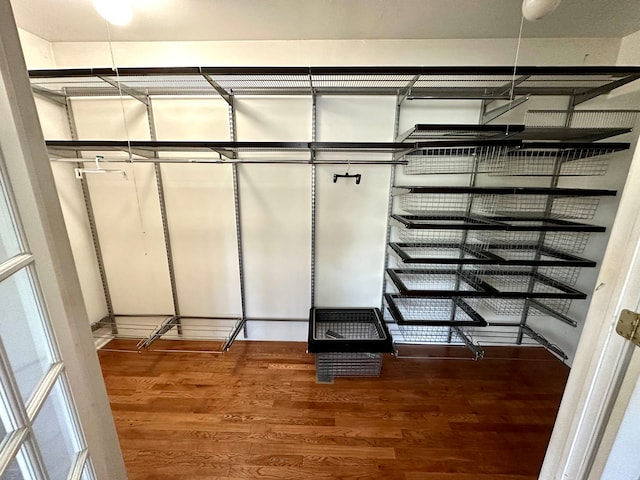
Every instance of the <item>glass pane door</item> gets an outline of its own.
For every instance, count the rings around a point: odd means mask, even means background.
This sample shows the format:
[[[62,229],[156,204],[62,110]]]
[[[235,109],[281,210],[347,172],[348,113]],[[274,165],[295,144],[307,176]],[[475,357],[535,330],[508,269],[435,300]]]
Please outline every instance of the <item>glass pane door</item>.
[[[0,480],[75,480],[95,478],[82,433],[79,427],[73,401],[46,308],[40,290],[37,273],[38,267],[21,230],[18,213],[14,207],[2,157],[0,157],[0,438]]]

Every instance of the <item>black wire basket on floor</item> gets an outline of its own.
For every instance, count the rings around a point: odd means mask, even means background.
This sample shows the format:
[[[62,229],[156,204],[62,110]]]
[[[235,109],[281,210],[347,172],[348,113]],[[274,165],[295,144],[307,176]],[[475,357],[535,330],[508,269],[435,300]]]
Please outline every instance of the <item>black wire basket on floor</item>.
[[[316,354],[316,377],[319,382],[330,382],[336,377],[379,376],[381,369],[383,353],[393,353],[392,339],[386,326],[380,310],[376,308],[312,308],[310,312],[308,340],[308,352]]]

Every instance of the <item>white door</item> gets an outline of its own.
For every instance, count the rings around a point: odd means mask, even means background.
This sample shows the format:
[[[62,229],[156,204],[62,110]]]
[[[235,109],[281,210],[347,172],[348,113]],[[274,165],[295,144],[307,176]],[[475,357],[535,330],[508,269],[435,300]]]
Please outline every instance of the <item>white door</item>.
[[[618,462],[631,440],[637,448],[638,441],[633,439],[639,430],[630,437],[630,431],[640,418],[637,393],[630,404],[640,373],[640,354],[637,347],[617,334],[615,329],[620,312],[624,309],[640,312],[640,216],[638,208],[640,204],[640,148],[636,147],[633,159],[591,303],[540,476],[544,480],[570,480],[601,479],[605,473],[613,475],[614,464]],[[617,476],[603,477],[618,480],[639,480],[640,472],[633,471],[637,462],[623,465],[629,468],[624,477]],[[630,409],[625,417],[628,404]]]
[[[73,261],[33,100],[15,25],[8,0],[0,0],[0,480],[56,480],[125,479],[126,475],[81,295]]]
[[[640,455],[638,455],[638,446],[640,446],[640,348],[635,347],[633,357],[617,399],[591,473],[591,478],[600,478],[604,480],[640,480]]]

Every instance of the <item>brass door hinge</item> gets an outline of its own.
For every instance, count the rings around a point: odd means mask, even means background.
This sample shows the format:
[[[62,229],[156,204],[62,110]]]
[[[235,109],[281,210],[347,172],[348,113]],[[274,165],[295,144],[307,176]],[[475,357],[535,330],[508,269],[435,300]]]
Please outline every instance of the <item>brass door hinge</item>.
[[[640,314],[629,310],[624,309],[621,312],[616,328],[616,332],[623,337],[633,342],[636,346],[640,346]]]

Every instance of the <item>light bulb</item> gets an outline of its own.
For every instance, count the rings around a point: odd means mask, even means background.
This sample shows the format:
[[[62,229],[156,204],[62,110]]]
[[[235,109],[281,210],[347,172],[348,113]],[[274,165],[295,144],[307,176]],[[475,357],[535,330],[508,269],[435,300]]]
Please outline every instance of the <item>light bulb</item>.
[[[132,8],[129,0],[93,0],[93,4],[98,13],[111,24],[122,26],[128,24],[132,18]]]
[[[554,11],[560,4],[561,0],[523,0],[522,7],[522,13],[525,19],[529,21],[536,21]]]

